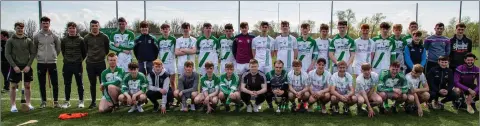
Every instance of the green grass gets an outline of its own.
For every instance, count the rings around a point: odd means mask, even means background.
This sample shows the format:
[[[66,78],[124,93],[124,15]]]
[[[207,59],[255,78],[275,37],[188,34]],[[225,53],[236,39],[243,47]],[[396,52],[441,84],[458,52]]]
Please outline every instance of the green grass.
[[[47,125],[51,126],[60,125],[157,125],[251,125],[446,125],[450,126],[459,125],[479,125],[479,117],[478,113],[471,115],[463,111],[457,111],[450,107],[450,103],[446,104],[446,111],[434,111],[424,110],[424,117],[418,117],[414,115],[408,115],[402,112],[397,114],[379,115],[376,109],[377,117],[370,119],[364,115],[358,115],[354,114],[350,116],[340,115],[322,115],[317,112],[313,113],[285,113],[281,115],[276,115],[273,111],[265,110],[267,106],[264,102],[263,106],[262,113],[246,113],[243,107],[243,112],[239,113],[232,112],[228,113],[224,112],[222,106],[219,112],[212,114],[205,114],[201,111],[184,113],[178,111],[178,107],[175,111],[170,111],[165,115],[151,112],[153,107],[151,102],[144,107],[145,113],[127,113],[128,108],[123,108],[119,111],[105,114],[97,113],[97,109],[90,110],[86,108],[81,109],[77,108],[77,100],[72,100],[72,107],[68,109],[52,109],[52,89],[47,87],[48,106],[44,109],[39,109],[40,100],[33,100],[31,104],[37,108],[33,111],[29,112],[10,113],[10,107],[7,93],[1,95],[1,124],[6,126],[15,125],[31,120],[36,120],[40,121],[35,125]],[[71,113],[74,112],[88,112],[90,115],[84,118],[64,121],[58,119],[59,114],[64,113]],[[64,100],[64,89],[63,78],[61,74],[63,64],[61,55],[58,59],[59,87],[59,99],[62,104]],[[36,72],[36,61],[33,65],[34,79],[32,86],[32,98],[40,98],[39,89]],[[90,99],[89,87],[90,87],[87,76],[86,71],[84,71],[83,78],[85,93],[84,98]],[[77,86],[73,80],[71,98],[78,99]],[[101,98],[101,93],[97,90],[97,100]],[[85,104],[87,108],[90,102],[86,100]],[[351,107],[351,111],[355,113],[355,107]],[[17,99],[17,107],[20,109],[20,104]],[[478,50],[473,51],[478,55]],[[17,98],[20,93],[18,92]]]

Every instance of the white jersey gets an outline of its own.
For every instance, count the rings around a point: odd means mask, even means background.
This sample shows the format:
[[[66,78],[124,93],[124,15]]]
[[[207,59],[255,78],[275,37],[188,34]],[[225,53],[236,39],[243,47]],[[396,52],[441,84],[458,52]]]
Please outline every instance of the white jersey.
[[[218,63],[218,58],[219,60],[218,54],[220,50],[220,44],[218,40],[218,39],[213,36],[211,36],[208,38],[204,37],[206,36],[201,36],[197,41],[197,50],[199,53],[198,59],[198,63],[197,68],[204,68],[204,64],[208,61],[212,62],[215,66],[214,68],[216,68]]]
[[[178,37],[180,38],[177,38],[175,48],[178,49],[190,49],[194,47],[195,47],[196,41],[197,41],[196,38],[192,37],[186,38],[182,37]],[[184,63],[189,60],[192,60],[190,61],[195,62],[194,59],[195,58],[194,54],[189,54],[191,55],[187,55],[177,56],[177,57],[178,66],[183,66]],[[183,67],[182,68],[179,69],[183,69]]]
[[[424,85],[423,86],[427,84],[427,81],[425,75],[422,73],[419,78],[412,78],[414,77],[410,74],[412,73],[408,73],[405,78],[406,78],[408,84],[408,88],[411,89],[415,89],[420,88],[420,85]]]
[[[395,43],[393,39],[389,38],[383,39],[380,35],[372,39],[375,41],[374,48],[375,46],[374,51],[375,52],[374,59],[372,63],[372,68],[375,68],[377,72],[380,70],[385,70],[389,68],[391,60],[391,58],[394,58],[395,54],[396,54],[395,49],[396,48]]]
[[[369,92],[372,89],[376,86],[377,86],[378,82],[379,82],[379,78],[378,74],[374,72],[370,72],[370,76],[369,78],[365,78],[363,73],[359,75],[356,79],[356,93],[359,93],[361,91]]]
[[[344,77],[339,77],[338,72],[336,72],[331,76],[330,85],[335,86],[337,92],[342,95],[345,95],[350,92],[350,87],[352,86],[353,80],[352,76],[347,72],[346,72]]]
[[[356,48],[355,56],[353,64],[354,70],[354,74],[360,74],[361,70],[361,65],[364,63],[370,63],[371,61],[371,53],[373,52],[374,44],[373,40],[372,39],[364,40],[360,38],[359,38],[355,40]]]
[[[316,41],[310,37],[309,37],[305,39],[301,35],[297,40],[298,57],[297,59],[302,62],[302,71],[307,71],[309,66],[313,63],[311,62],[316,59],[318,53],[316,43]]]
[[[232,51],[233,42],[234,38],[233,37],[229,38],[228,38],[225,36],[221,36],[219,39],[221,47],[221,53],[220,57],[222,62],[233,62],[231,63],[235,62],[235,61]]]
[[[317,47],[318,51],[318,59],[323,58],[326,60],[325,69],[326,70],[328,70],[330,66],[329,65],[329,60],[328,53],[329,55],[328,48],[331,40],[329,39],[322,40],[320,37],[315,40],[316,42]]]
[[[329,87],[329,83],[331,75],[330,72],[326,71],[323,72],[322,75],[318,75],[317,72],[317,70],[313,70],[308,73],[309,77],[310,84],[312,91],[317,92],[324,89]]]
[[[274,47],[275,43],[273,38],[267,35],[267,37],[263,37],[259,36],[255,37],[252,41],[252,50],[255,50],[255,58],[259,63],[260,64],[264,64],[264,66],[271,66],[273,63],[272,57],[271,55],[272,47]]]
[[[277,53],[277,60],[282,60],[284,63],[284,69],[287,69],[285,70],[290,71],[292,67],[292,63],[294,59],[294,50],[297,49],[297,42],[295,37],[291,35],[284,37],[280,35],[276,37],[275,42],[274,50],[278,50]]]
[[[300,75],[296,75],[294,74],[294,70],[291,70],[288,74],[287,76],[288,78],[289,83],[295,91],[299,91],[303,90],[303,89],[308,87],[308,79],[309,81],[308,74],[302,70]]]

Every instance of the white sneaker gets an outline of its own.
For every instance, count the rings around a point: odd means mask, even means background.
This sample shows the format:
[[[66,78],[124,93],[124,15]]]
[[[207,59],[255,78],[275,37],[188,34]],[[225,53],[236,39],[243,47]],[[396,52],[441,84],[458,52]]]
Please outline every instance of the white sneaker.
[[[34,108],[30,103],[28,106],[30,111],[34,110]]]
[[[138,112],[143,112],[144,111],[142,107],[142,105],[137,105],[137,108]]]
[[[252,112],[252,105],[247,105],[247,112],[250,113]]]
[[[16,106],[17,105],[15,105],[11,107],[11,112],[14,113],[18,112],[18,110]]]
[[[84,108],[84,101],[79,101],[78,108]]]
[[[258,107],[258,110],[261,110],[262,108],[262,106],[260,104]]]
[[[187,111],[186,105],[182,104],[181,105],[181,111]]]
[[[262,105],[259,105],[253,104],[253,111],[255,112],[259,112],[259,107]]]
[[[136,105],[132,105],[134,106],[131,106],[131,109],[127,112],[130,113],[131,113],[135,111],[136,109]]]
[[[70,103],[71,102],[66,102],[60,107],[63,108],[69,108],[71,106]]]
[[[194,104],[190,104],[190,109],[191,111],[195,111],[196,109],[195,110],[195,105]]]
[[[276,112],[278,113],[282,112],[280,110],[280,107],[278,105]]]

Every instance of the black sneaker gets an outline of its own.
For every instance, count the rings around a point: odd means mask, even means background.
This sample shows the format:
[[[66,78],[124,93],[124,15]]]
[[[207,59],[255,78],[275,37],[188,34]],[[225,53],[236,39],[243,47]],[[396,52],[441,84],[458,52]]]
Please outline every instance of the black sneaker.
[[[231,108],[230,109],[230,105],[226,105],[225,103],[224,107],[225,105],[225,110],[226,112],[230,112]]]
[[[159,105],[154,105],[153,107],[153,111],[154,113],[159,111]]]
[[[269,110],[270,109],[272,109],[273,111],[274,108],[272,103],[268,103]]]
[[[433,110],[434,109],[432,103],[427,103],[428,109]]]
[[[395,105],[394,105],[390,108],[392,112],[393,113],[398,113],[397,109]]]
[[[385,114],[386,112],[384,107],[383,106],[379,106],[379,110],[380,114]]]
[[[296,105],[294,104],[292,105],[291,106],[291,110],[289,111],[293,112],[296,112]]]
[[[349,107],[345,106],[343,106],[343,111],[344,109],[343,114],[346,115],[350,114],[349,109]]]
[[[471,103],[471,105],[475,112],[478,112],[477,108],[475,103]]]
[[[235,107],[235,112],[240,112],[240,110],[242,106],[241,104],[236,104]]]
[[[98,107],[95,105],[97,104],[93,102],[93,103],[90,104],[89,109],[92,109]]]
[[[444,103],[439,102],[438,105],[438,106],[440,110],[444,110]]]
[[[333,105],[332,107],[331,105],[332,114],[339,114],[338,105]]]
[[[409,114],[413,112],[413,105],[408,105],[405,107],[405,111],[408,115]]]

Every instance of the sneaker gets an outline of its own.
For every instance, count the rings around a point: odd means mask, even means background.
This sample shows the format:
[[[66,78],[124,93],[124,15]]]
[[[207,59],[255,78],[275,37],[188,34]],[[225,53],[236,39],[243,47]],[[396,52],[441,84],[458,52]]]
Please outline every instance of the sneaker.
[[[137,111],[141,113],[141,112],[145,112],[144,111],[142,107],[142,105],[137,105]]]
[[[467,112],[471,114],[474,114],[476,112],[472,109],[474,108],[470,105],[467,105]]]
[[[395,105],[394,106],[390,106],[392,107],[390,108],[393,114],[394,113],[398,113],[397,108]]]
[[[131,113],[135,111],[136,109],[136,105],[135,105],[131,106],[131,107],[128,112],[129,113]]]
[[[261,107],[261,105],[252,104],[253,106],[253,111],[255,112],[259,112],[259,110]]]
[[[14,113],[18,112],[18,110],[16,106],[17,105],[15,105],[11,107],[11,112]]]
[[[379,106],[379,110],[380,114],[385,114],[386,113],[385,109],[386,110],[383,106]]]
[[[225,106],[225,110],[226,112],[230,112],[230,105],[226,104],[223,106]]]
[[[97,107],[96,104],[97,103],[92,102],[89,107],[89,109],[92,109]]]
[[[235,112],[240,112],[240,110],[242,106],[240,104],[236,104],[235,107]]]
[[[34,110],[34,108],[30,103],[28,106],[30,111]]]
[[[414,112],[413,107],[413,105],[407,105],[405,108],[405,112],[408,114],[413,113]]]
[[[54,101],[54,108],[61,108],[60,103],[59,105],[58,101]]]
[[[40,108],[45,108],[47,104],[46,101],[42,101],[42,104],[41,102]]]
[[[274,108],[272,103],[268,103],[269,109],[273,109]]]
[[[196,104],[190,104],[190,109],[191,111],[195,111],[196,110],[195,105]]]
[[[343,114],[347,115],[350,114],[349,109],[349,107],[344,106],[343,109],[344,110]]]
[[[321,109],[322,114],[327,114],[327,110],[326,106],[323,106]]]
[[[478,112],[477,107],[476,109],[476,104],[475,103],[471,103],[471,105],[474,111],[477,112]]]
[[[259,111],[260,110],[262,109],[262,106],[261,105],[257,106]]]
[[[280,110],[280,106],[277,106],[276,113],[280,113],[281,111]]]
[[[333,115],[334,114],[339,114],[338,105],[335,105],[331,107]]]
[[[79,100],[78,108],[84,108],[84,101],[82,99],[80,102]]]
[[[317,104],[315,110],[316,111],[321,111],[322,109],[321,105]]]
[[[63,108],[69,108],[71,106],[69,101],[67,101],[60,107]]]
[[[181,109],[179,110],[184,112],[189,110],[187,108],[186,106],[188,105],[181,104]],[[155,105],[154,108],[155,110]],[[158,107],[157,108],[158,110]]]
[[[444,110],[444,103],[439,102],[438,105],[438,106],[440,110]]]
[[[247,105],[247,112],[250,113],[252,112],[252,105]]]

